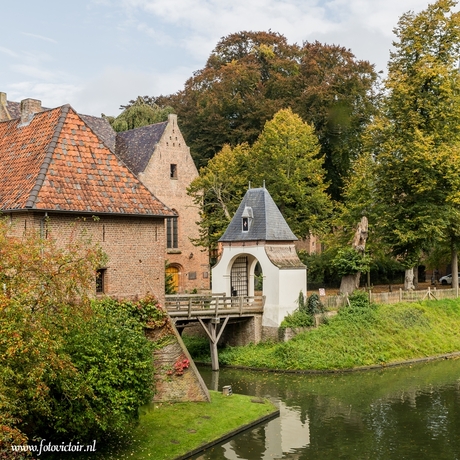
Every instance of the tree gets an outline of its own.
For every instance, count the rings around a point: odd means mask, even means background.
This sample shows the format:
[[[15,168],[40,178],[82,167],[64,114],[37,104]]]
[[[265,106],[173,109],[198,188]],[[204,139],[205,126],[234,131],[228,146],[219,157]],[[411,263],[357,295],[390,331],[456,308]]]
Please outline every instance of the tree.
[[[200,209],[200,237],[193,242],[198,246],[206,247],[211,251],[217,249],[217,241],[221,237],[237,208],[249,184],[248,166],[250,155],[248,144],[243,144],[232,148],[226,144],[222,150],[209,161],[206,167],[201,168],[200,175],[189,185],[188,194],[193,197],[195,203]]]
[[[197,164],[202,167],[227,144],[233,147],[244,143],[253,144],[262,131],[265,123],[281,109],[289,107],[314,127],[319,139],[330,191],[335,200],[341,197],[342,180],[347,176],[350,161],[360,152],[360,136],[374,112],[373,89],[377,78],[372,65],[365,61],[357,60],[351,52],[339,46],[324,45],[317,42],[290,45],[283,35],[273,32],[251,32],[243,31],[222,38],[217,44],[203,69],[197,71],[185,84],[184,89],[176,94],[156,98],[157,103],[172,105],[180,117],[181,129]]]
[[[273,199],[279,208],[291,229],[299,238],[303,238],[311,233],[317,235],[324,233],[327,229],[332,205],[330,198],[326,192],[327,185],[325,181],[322,167],[324,159],[320,154],[320,147],[313,127],[305,122],[290,109],[282,109],[272,119],[266,123],[262,132],[251,149],[251,160],[248,164],[248,173],[250,180],[260,184],[265,183]]]
[[[265,185],[294,233],[301,239],[310,233],[320,234],[326,230],[329,214],[331,210],[331,202],[327,194],[322,166],[323,160],[320,156],[320,149],[313,128],[289,109],[280,110],[267,124],[252,147],[246,144],[238,145],[234,148],[227,146],[209,162],[207,167],[201,169],[199,178],[192,182],[189,191],[196,203],[201,203],[201,244],[206,247],[214,248],[219,238],[223,233],[237,208],[249,184],[259,186]]]
[[[62,248],[54,240],[41,238],[37,233],[29,232],[20,239],[9,236],[10,224],[5,218],[0,220],[0,455],[11,453],[11,443],[19,441],[27,444],[27,438],[42,437],[55,440],[62,438],[83,442],[114,433],[120,433],[137,420],[139,406],[148,401],[152,394],[153,370],[151,345],[144,333],[144,324],[138,317],[149,317],[157,306],[153,299],[133,305],[116,303],[92,303],[90,297],[94,291],[96,269],[105,263],[105,257],[100,248],[76,233]]]
[[[388,77],[385,83],[386,94],[383,100],[381,116],[375,121],[372,131],[374,138],[373,150],[376,157],[376,208],[380,216],[379,227],[382,240],[391,245],[394,254],[405,261],[407,272],[406,288],[410,288],[413,277],[413,268],[417,263],[422,250],[431,248],[436,240],[443,240],[449,236],[455,242],[459,231],[459,192],[460,154],[459,150],[460,130],[460,81],[457,67],[460,41],[460,14],[451,12],[456,3],[452,0],[439,0],[418,14],[408,12],[402,16],[395,31],[398,39],[394,44],[396,50],[391,53]],[[454,262],[453,272],[458,270]],[[452,246],[455,254],[455,243]]]
[[[361,272],[369,272],[370,257],[365,252],[365,247],[368,234],[368,222],[367,217],[363,216],[357,227],[352,243],[351,247],[339,250],[337,255],[332,262],[333,266],[337,269],[338,273],[342,278],[340,288],[340,294],[350,294],[359,287]]]
[[[124,131],[156,123],[162,122],[167,120],[169,114],[175,111],[169,106],[161,107],[152,100],[146,96],[141,98],[140,96],[134,101],[130,101],[129,105],[123,106],[124,110],[121,114],[116,117],[105,117],[103,113],[103,117],[107,118],[113,129],[118,132]]]

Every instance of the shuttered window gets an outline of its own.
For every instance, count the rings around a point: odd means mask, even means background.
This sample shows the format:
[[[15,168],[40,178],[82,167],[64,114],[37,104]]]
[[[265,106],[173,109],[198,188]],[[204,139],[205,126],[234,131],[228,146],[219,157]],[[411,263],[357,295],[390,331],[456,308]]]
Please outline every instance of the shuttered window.
[[[171,217],[167,218],[167,248],[169,249],[173,249],[178,248],[178,218],[176,217]]]

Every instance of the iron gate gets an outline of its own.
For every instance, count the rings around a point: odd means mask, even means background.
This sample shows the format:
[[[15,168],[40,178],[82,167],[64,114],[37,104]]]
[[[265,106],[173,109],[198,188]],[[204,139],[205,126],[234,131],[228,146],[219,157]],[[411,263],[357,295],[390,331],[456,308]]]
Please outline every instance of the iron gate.
[[[234,261],[231,271],[231,296],[248,296],[248,260],[247,256],[240,256]]]

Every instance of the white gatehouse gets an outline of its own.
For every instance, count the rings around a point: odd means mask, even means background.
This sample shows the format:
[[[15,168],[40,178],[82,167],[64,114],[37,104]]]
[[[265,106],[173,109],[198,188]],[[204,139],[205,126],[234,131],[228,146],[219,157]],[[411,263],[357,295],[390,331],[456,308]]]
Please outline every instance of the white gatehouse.
[[[219,241],[223,248],[218,262],[212,269],[212,293],[224,293],[228,296],[254,296],[256,288],[261,287],[265,300],[262,326],[266,327],[277,328],[286,315],[293,312],[298,306],[296,302],[300,292],[306,293],[306,267],[298,258],[295,247],[296,238],[266,188],[254,188],[248,190],[226,231]]]

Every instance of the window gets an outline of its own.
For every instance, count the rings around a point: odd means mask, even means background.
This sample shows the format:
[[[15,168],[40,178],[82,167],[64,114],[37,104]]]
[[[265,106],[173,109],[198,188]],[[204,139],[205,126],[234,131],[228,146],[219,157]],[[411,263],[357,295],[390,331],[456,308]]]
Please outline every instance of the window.
[[[245,206],[244,210],[242,214],[242,232],[247,233],[245,232],[249,232],[252,223],[253,217],[253,211],[251,207]]]
[[[101,294],[106,292],[106,285],[105,287],[106,282],[105,277],[106,279],[106,269],[98,269],[96,272],[96,292],[97,294]]]
[[[178,248],[178,218],[176,217],[171,217],[167,218],[167,248],[169,249],[173,249]]]
[[[173,179],[177,179],[177,164],[170,164],[170,178]]]

